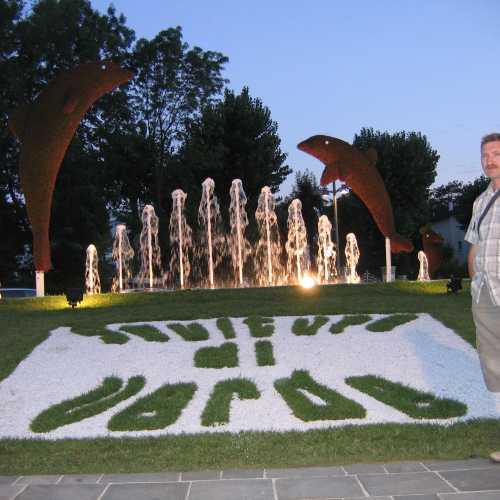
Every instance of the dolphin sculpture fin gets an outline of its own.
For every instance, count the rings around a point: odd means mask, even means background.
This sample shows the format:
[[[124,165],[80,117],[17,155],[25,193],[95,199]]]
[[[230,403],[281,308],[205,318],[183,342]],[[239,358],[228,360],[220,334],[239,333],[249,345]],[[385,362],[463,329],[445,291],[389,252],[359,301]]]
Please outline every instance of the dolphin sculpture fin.
[[[345,181],[346,169],[347,165],[343,162],[339,160],[335,160],[327,164],[322,174],[320,181],[321,185],[325,185],[336,180]]]

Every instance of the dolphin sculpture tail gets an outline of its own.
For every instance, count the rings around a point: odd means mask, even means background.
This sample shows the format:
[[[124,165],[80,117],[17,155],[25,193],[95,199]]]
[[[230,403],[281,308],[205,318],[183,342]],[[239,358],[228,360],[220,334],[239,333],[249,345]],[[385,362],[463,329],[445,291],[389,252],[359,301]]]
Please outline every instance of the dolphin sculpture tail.
[[[386,236],[390,239],[391,247],[391,253],[398,253],[402,252],[411,253],[414,249],[414,245],[407,239],[396,233],[392,233],[394,234]]]

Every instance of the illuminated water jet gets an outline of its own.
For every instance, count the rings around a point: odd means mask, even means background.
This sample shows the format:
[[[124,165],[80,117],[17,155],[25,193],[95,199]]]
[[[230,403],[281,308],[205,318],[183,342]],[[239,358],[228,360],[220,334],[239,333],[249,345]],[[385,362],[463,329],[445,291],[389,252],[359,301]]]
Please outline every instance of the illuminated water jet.
[[[116,292],[116,291],[121,292],[129,287],[129,281],[132,275],[131,266],[131,262],[134,256],[134,252],[130,244],[127,234],[126,226],[123,224],[116,225],[115,238],[113,243],[112,256],[115,262],[116,274],[113,279],[111,291]]]
[[[294,199],[290,204],[288,208],[288,238],[285,246],[287,254],[287,271],[289,283],[294,282],[300,284],[302,279],[303,273],[308,270],[309,264],[307,241],[307,233],[301,210],[302,206],[300,199]],[[295,279],[291,278],[295,275]]]
[[[197,251],[197,257],[206,263],[208,268],[208,284],[210,288],[214,288],[215,284],[214,277],[216,268],[220,263],[225,253],[226,243],[226,239],[222,232],[222,223],[219,204],[217,198],[214,193],[215,184],[212,178],[206,178],[202,184],[202,196],[198,211],[198,219],[202,228],[201,237],[201,242]]]
[[[356,237],[353,233],[349,233],[346,237],[346,246],[345,250],[346,262],[346,282],[352,284],[360,282],[360,278],[356,271],[356,267],[358,263],[360,255],[359,249],[357,243]]]
[[[230,220],[230,226],[229,247],[236,284],[241,287],[244,283],[243,278],[243,268],[244,264],[251,252],[251,248],[249,242],[244,236],[245,230],[248,224],[248,219],[245,208],[247,201],[242,185],[241,179],[233,179],[230,190],[230,206],[229,210]]]
[[[256,246],[255,253],[255,263],[256,281],[260,286],[281,284],[283,279],[283,271],[281,261],[282,248],[277,217],[275,210],[275,201],[270,189],[268,186],[264,186],[259,196],[257,209],[255,213],[256,220],[259,231],[259,239]]]
[[[336,255],[335,246],[331,239],[331,235],[332,225],[326,215],[322,215],[318,220],[318,251],[317,255],[318,281],[321,283],[327,283],[336,278]]]
[[[93,294],[99,294],[101,290],[100,280],[98,268],[98,258],[96,246],[92,244],[87,247],[86,253],[85,278],[85,285],[86,293],[90,295]]]
[[[191,228],[187,223],[184,213],[184,208],[187,196],[182,190],[178,189],[172,192],[173,207],[170,220],[170,240],[171,248],[170,271],[172,276],[179,274],[180,287],[184,288],[190,274],[191,269],[190,258],[190,253],[192,249],[192,232]]]
[[[152,205],[146,205],[143,210],[141,219],[142,221],[142,230],[140,236],[140,249],[141,265],[138,277],[138,284],[144,287],[147,281],[150,289],[154,288],[155,280],[154,275],[156,270],[157,276],[162,276],[161,255],[158,238],[159,220]]]
[[[430,280],[430,278],[428,268],[428,262],[426,254],[422,251],[418,251],[418,259],[420,264],[419,269],[419,271],[417,279],[419,281],[426,281]]]

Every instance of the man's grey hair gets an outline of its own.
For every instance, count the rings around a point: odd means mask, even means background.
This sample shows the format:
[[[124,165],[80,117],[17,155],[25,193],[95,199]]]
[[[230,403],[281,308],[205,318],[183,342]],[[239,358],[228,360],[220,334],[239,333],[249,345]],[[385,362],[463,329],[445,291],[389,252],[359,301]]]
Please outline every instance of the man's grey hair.
[[[484,136],[481,140],[481,148],[487,143],[496,141],[500,141],[500,133],[491,133],[489,134]]]

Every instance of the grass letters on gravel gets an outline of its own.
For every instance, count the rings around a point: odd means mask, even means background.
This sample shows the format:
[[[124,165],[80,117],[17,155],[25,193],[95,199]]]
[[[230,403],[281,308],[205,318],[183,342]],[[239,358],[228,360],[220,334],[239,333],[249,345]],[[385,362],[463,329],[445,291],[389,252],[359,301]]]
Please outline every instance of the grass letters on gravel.
[[[340,394],[334,390],[320,384],[313,380],[307,371],[295,371],[290,378],[281,379],[276,381],[274,385],[276,389],[282,396],[296,417],[304,421],[327,420],[340,420],[354,418],[365,418],[366,412],[362,406]],[[320,401],[314,401],[315,396]]]
[[[374,376],[361,376],[346,379],[347,384],[371,396],[376,399],[393,407],[401,411],[411,417],[421,419],[443,419],[465,415],[467,411],[466,405],[450,399],[438,398],[431,394],[419,391],[401,384],[396,383]]]
[[[328,321],[328,318],[321,316],[316,316],[310,324],[309,320],[306,318],[300,318],[296,319],[292,327],[292,332],[296,335],[315,335],[321,327],[325,325]]]
[[[445,281],[419,282],[398,282],[384,284],[324,286],[306,290],[296,287],[282,287],[259,289],[191,291],[151,294],[112,294],[88,296],[74,311],[69,308],[63,296],[21,300],[3,299],[0,303],[0,381],[8,376],[31,351],[48,337],[50,331],[68,325],[75,333],[100,337],[106,343],[127,343],[130,334],[106,330],[108,324],[163,321],[172,332],[190,341],[208,339],[208,332],[192,321],[202,318],[219,318],[217,326],[227,340],[234,338],[234,329],[228,317],[245,317],[252,336],[263,341],[274,334],[271,316],[298,316],[349,315],[339,324],[332,326],[332,333],[338,333],[353,324],[353,317],[367,324],[373,314],[405,314],[428,313],[473,345],[475,340],[468,289],[456,294],[446,294]],[[0,440],[0,474],[42,474],[122,472],[153,472],[176,470],[327,465],[380,461],[466,458],[486,455],[500,444],[500,424],[497,419],[467,422],[444,427],[427,424],[393,424],[281,433],[255,432],[170,436],[155,438],[117,438],[49,441],[43,440]],[[126,408],[109,425],[115,429],[162,428],[182,409],[180,404],[173,408],[166,403],[178,389],[184,394],[175,401],[189,401],[196,389],[194,383],[163,388]],[[50,408],[44,418],[40,415],[35,424],[40,430],[52,428],[73,413],[90,411],[106,401],[106,393],[115,398],[126,390],[131,379],[120,386],[115,382],[100,388],[87,400],[62,403],[58,409]],[[204,411],[204,425],[211,426],[227,420],[232,397],[259,397],[257,389],[241,379],[232,385],[216,386]],[[282,381],[280,388],[291,395],[286,403],[309,415],[327,406],[314,403],[311,394],[328,403],[328,395],[302,375],[305,380]],[[429,412],[434,400],[418,401],[411,392],[404,391],[397,401],[410,401],[410,407]],[[265,347],[256,347],[256,356],[264,358]],[[352,416],[361,409],[351,408],[345,414]],[[302,323],[298,331],[307,331]],[[449,411],[440,408],[440,416]]]
[[[350,315],[346,316],[336,323],[331,325],[329,331],[333,334],[338,334],[343,333],[345,329],[349,326],[361,325],[366,323],[371,320],[371,316],[364,314],[359,314],[355,315]]]

